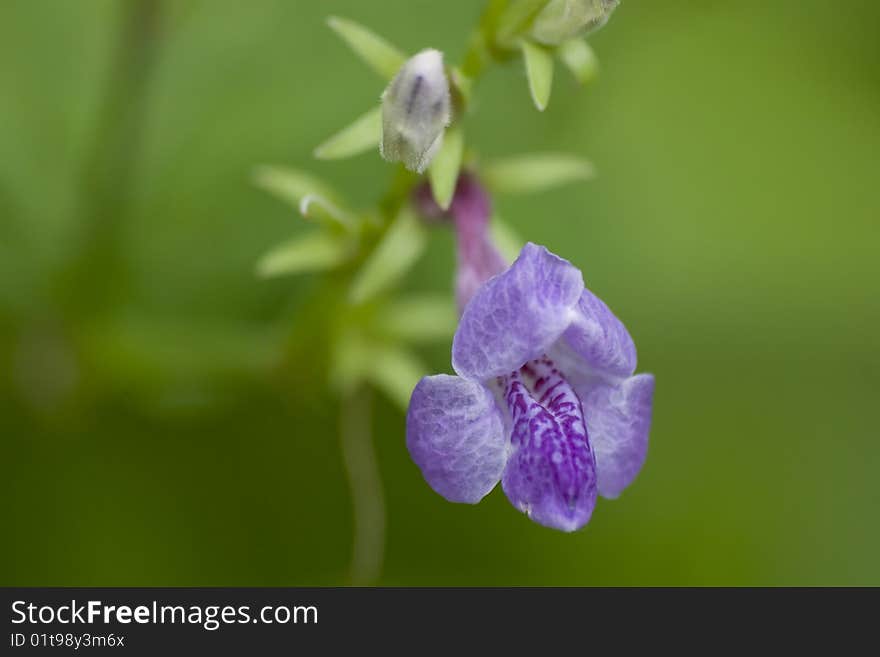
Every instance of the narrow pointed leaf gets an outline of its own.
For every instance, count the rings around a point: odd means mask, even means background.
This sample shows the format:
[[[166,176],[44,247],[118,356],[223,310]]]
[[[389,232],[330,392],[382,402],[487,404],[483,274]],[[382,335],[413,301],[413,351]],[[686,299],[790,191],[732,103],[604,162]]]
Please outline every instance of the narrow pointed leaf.
[[[336,204],[340,204],[340,197],[328,184],[311,174],[295,169],[269,165],[264,165],[256,168],[253,177],[255,185],[298,209],[303,198],[311,194],[319,195],[330,202]]]
[[[397,300],[391,303],[380,313],[379,328],[383,333],[393,338],[409,342],[425,342],[450,339],[455,331],[458,319],[455,305],[450,295],[432,296],[425,295]]]
[[[399,281],[408,271],[421,255],[426,247],[427,237],[424,226],[409,207],[405,206],[383,236],[380,242],[356,276],[350,292],[351,303],[361,303],[384,291]]]
[[[443,210],[447,210],[451,203],[455,190],[462,161],[464,149],[464,134],[459,124],[448,129],[444,137],[443,145],[429,167],[429,178],[434,198],[438,204]]]
[[[314,155],[317,159],[330,160],[348,158],[378,147],[381,138],[382,126],[382,119],[381,106],[377,106],[357,119],[351,124],[324,142],[314,150]]]
[[[366,373],[366,378],[383,392],[403,410],[407,410],[412,392],[418,382],[428,371],[426,366],[414,355],[409,351],[400,347],[388,345],[379,345],[372,349],[374,358],[372,358]]]
[[[327,21],[330,28],[339,35],[360,58],[377,73],[388,80],[392,79],[406,60],[405,55],[395,47],[369,29],[353,21],[339,17],[331,16]]]
[[[369,382],[383,392],[403,410],[407,408],[412,391],[417,383],[427,370],[420,360],[405,348],[369,339],[355,329],[340,335],[334,347],[334,354],[330,378],[332,385],[342,393],[353,389],[363,382]]]
[[[493,241],[504,258],[509,262],[513,262],[519,256],[522,249],[526,242],[508,223],[496,215],[492,218],[490,226],[490,233]]]
[[[285,242],[272,249],[258,261],[257,270],[258,275],[265,278],[333,269],[346,261],[350,255],[350,249],[344,240],[324,232],[312,232]]]
[[[535,153],[496,161],[488,165],[483,172],[485,182],[497,193],[515,194],[537,192],[569,183],[591,179],[596,174],[593,165],[588,161],[572,155],[559,153]]]
[[[552,88],[554,61],[551,53],[546,49],[529,41],[523,40],[521,46],[525,62],[526,73],[528,78],[530,91],[534,104],[540,112],[547,108]]]
[[[305,218],[310,219],[329,227],[340,228],[349,232],[354,232],[360,224],[360,220],[356,215],[341,208],[320,195],[314,194],[308,194],[302,198],[299,207],[300,212]]]
[[[557,51],[561,60],[580,84],[584,85],[596,78],[599,68],[598,60],[593,50],[584,39],[576,38],[562,43]]]

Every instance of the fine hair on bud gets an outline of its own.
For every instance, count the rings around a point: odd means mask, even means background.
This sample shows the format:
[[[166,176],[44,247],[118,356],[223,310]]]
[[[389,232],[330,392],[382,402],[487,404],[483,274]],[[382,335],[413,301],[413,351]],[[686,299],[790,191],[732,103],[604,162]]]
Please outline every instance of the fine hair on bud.
[[[381,156],[391,162],[402,162],[407,169],[420,173],[424,172],[442,145],[444,131],[451,121],[451,109],[449,83],[444,69],[443,54],[438,50],[426,49],[413,56],[403,65],[382,95],[382,137],[380,148]]]

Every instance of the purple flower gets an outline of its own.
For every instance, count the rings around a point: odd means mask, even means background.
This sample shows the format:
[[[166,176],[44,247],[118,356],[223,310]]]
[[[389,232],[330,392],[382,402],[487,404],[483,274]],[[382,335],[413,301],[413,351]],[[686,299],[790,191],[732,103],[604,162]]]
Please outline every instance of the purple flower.
[[[634,375],[637,352],[628,331],[603,302],[585,288],[580,270],[542,247],[529,242],[511,266],[481,285],[465,308],[452,346],[452,365],[459,376],[439,375],[422,378],[413,392],[407,417],[407,447],[431,487],[451,502],[477,503],[500,482],[510,502],[539,524],[565,531],[576,531],[589,521],[598,495],[614,499],[633,481],[645,460],[651,414],[654,379],[650,374]]]

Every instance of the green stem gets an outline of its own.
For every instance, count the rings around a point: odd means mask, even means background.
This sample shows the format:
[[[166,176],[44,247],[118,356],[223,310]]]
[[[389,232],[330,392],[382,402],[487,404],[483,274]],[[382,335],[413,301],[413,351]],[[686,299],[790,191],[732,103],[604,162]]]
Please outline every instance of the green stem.
[[[380,474],[371,434],[371,402],[370,391],[366,384],[360,384],[355,390],[343,396],[340,427],[340,445],[351,495],[354,520],[352,555],[350,570],[351,582],[356,585],[371,585],[380,577],[384,554],[385,528],[385,509]],[[461,68],[464,75],[473,80],[483,76],[491,64],[508,60],[512,55],[510,50],[497,43],[496,36],[501,22],[505,20],[512,24],[507,29],[515,31],[535,12],[535,0],[488,0],[479,22],[471,37]],[[408,202],[411,191],[419,179],[400,166],[387,191],[380,202],[380,208],[386,220],[395,216],[402,205]],[[380,242],[378,238],[366,242],[358,260],[362,262]]]
[[[70,259],[52,275],[52,306],[29,320],[34,323],[22,329],[23,341],[38,336],[52,345],[58,361],[46,371],[66,367],[86,377],[53,376],[37,384],[29,394],[43,407],[56,409],[89,384],[83,380],[102,370],[102,363],[91,362],[90,345],[83,338],[80,326],[105,313],[124,296],[127,271],[121,245],[124,222],[130,206],[131,183],[139,155],[146,114],[146,92],[161,40],[161,0],[129,0],[119,4],[119,26],[110,70],[98,104],[88,151],[84,154],[72,218],[80,233]],[[25,342],[20,347],[25,353],[34,346]]]
[[[354,521],[354,529],[350,575],[352,584],[358,586],[373,585],[380,576],[384,556],[385,522],[384,499],[377,459],[372,441],[371,422],[371,395],[367,386],[361,386],[344,398],[341,413],[341,449],[352,498]]]
[[[498,22],[501,17],[508,8],[509,0],[488,0],[482,14],[478,25],[470,37],[469,44],[462,61],[461,70],[464,75],[474,81],[483,75],[491,63],[495,60],[496,56],[494,49],[494,37]]]
[[[536,16],[546,4],[548,0],[488,0],[477,27],[471,37],[461,67],[462,73],[474,81],[483,75],[490,64],[508,62],[518,54],[518,41]]]
[[[141,139],[145,125],[146,96],[149,78],[157,58],[161,24],[161,0],[130,0],[121,5],[120,27],[115,55],[97,118],[94,145],[84,164],[80,200],[77,219],[82,228],[79,248],[71,270],[63,274],[62,299],[73,303],[76,311],[87,314],[102,310],[120,295],[125,273],[120,247],[121,231],[129,205],[131,182],[140,151]]]

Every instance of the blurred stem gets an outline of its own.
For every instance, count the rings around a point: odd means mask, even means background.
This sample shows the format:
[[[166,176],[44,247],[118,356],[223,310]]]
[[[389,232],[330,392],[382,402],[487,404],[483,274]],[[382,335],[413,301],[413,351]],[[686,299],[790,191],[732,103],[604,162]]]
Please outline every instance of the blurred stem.
[[[351,495],[354,521],[352,553],[350,569],[351,583],[355,585],[372,585],[378,580],[383,565],[386,521],[384,500],[378,463],[373,444],[371,428],[371,390],[364,381],[342,396],[340,424],[340,441],[343,460]],[[496,42],[496,34],[501,20],[511,4],[511,0],[487,0],[479,22],[472,34],[462,65],[462,72],[473,81],[481,77],[493,63],[505,61],[511,57],[511,53],[500,48]],[[379,203],[385,229],[404,203],[409,202],[412,191],[420,178],[400,166]],[[358,262],[363,262],[382,241],[378,238],[363,245]],[[327,298],[336,298],[336,294],[321,294],[321,305],[325,307]],[[347,281],[343,288],[349,290],[353,268],[347,274]]]
[[[139,155],[146,114],[145,99],[149,79],[157,57],[161,23],[161,0],[128,0],[120,5],[120,27],[112,65],[98,110],[92,150],[85,157],[77,219],[82,231],[72,270],[64,276],[62,300],[71,301],[78,312],[89,313],[109,305],[119,292],[125,272],[121,250],[121,229],[129,206],[132,175]]]
[[[509,4],[509,0],[488,0],[481,16],[479,24],[472,34],[462,62],[461,70],[468,78],[475,80],[480,77],[491,63],[493,59],[492,49],[494,32],[498,19]]]
[[[536,7],[526,10],[514,11],[521,20],[516,22],[514,32],[504,35],[498,35],[505,16],[521,0],[487,0],[478,24],[471,36],[461,64],[461,72],[473,81],[478,80],[492,64],[508,61],[516,55],[516,49],[512,47],[513,39],[537,12],[540,7]],[[499,36],[503,37],[499,43]]]
[[[341,410],[341,449],[351,494],[354,519],[354,531],[350,574],[352,584],[361,586],[374,584],[380,575],[384,556],[385,524],[384,498],[378,464],[372,440],[371,421],[371,395],[368,387],[362,384],[343,398]]]
[[[342,397],[340,429],[341,449],[351,495],[354,520],[353,539],[350,575],[352,585],[373,585],[380,577],[384,556],[386,518],[381,479],[371,431],[371,391],[366,383],[361,383]],[[493,62],[504,60],[508,55],[498,50],[494,39],[499,20],[510,5],[510,0],[488,0],[470,40],[462,65],[462,72],[473,80],[481,77]],[[385,219],[396,216],[401,205],[408,202],[418,177],[399,166],[398,170],[380,204]],[[380,242],[376,241],[367,247],[364,257]]]

